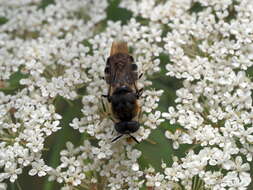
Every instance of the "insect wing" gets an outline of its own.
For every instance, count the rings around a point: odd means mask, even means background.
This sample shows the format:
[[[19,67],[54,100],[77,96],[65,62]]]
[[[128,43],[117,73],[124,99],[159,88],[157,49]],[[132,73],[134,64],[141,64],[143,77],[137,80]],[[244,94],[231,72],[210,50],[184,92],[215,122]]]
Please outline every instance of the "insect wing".
[[[135,81],[136,83],[137,77],[138,79],[137,69],[137,65],[135,64],[133,64],[133,57],[127,54],[123,54],[119,53],[108,58],[105,70],[105,79],[107,83],[113,86],[113,87],[126,85],[127,86],[132,86]]]

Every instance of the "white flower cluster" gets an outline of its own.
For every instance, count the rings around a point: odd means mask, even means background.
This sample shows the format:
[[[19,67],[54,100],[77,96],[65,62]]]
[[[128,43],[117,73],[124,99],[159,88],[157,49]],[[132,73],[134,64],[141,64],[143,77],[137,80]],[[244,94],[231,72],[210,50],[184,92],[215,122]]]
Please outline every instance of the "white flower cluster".
[[[0,2],[0,17],[6,18],[7,22],[0,27],[0,45],[1,51],[0,64],[0,80],[4,80],[8,79],[12,73],[21,69],[22,73],[29,74],[29,77],[20,81],[24,85],[28,86],[30,91],[39,88],[43,97],[48,97],[53,98],[60,95],[68,99],[74,99],[78,95],[75,91],[77,87],[84,85],[89,79],[85,71],[90,65],[85,60],[86,54],[90,48],[83,46],[83,41],[92,35],[95,30],[96,26],[101,20],[105,18],[105,9],[107,6],[107,1],[95,2],[91,1],[65,0],[58,0],[44,8],[40,8],[41,1],[30,2],[32,1],[18,1],[20,3],[13,3],[17,1],[7,1]]]
[[[172,63],[166,65],[167,75],[183,80],[183,87],[177,91],[176,107],[169,107],[167,114],[163,112],[163,116],[169,121],[171,125],[175,124],[181,126],[174,132],[166,131],[166,137],[173,140],[173,147],[177,149],[180,148],[180,144],[187,144],[196,145],[183,157],[178,159],[172,166],[165,169],[165,178],[174,181],[179,181],[187,189],[191,189],[192,178],[197,175],[204,181],[206,188],[217,189],[246,189],[251,182],[249,161],[251,163],[253,154],[252,150],[253,134],[253,118],[252,95],[253,83],[245,72],[253,63],[252,35],[253,15],[252,9],[253,5],[252,1],[206,1],[202,0],[200,1],[194,1],[202,10],[198,12],[192,12],[188,11],[178,17],[172,18],[168,26],[172,29],[164,39],[164,46],[165,50],[169,55]]]
[[[127,186],[137,190],[141,187],[144,181],[139,179],[143,174],[143,172],[139,170],[139,166],[136,160],[141,156],[141,152],[135,149],[133,149],[131,145],[126,145],[126,147],[120,145],[116,145],[113,148],[114,154],[108,159],[102,159],[101,155],[100,148],[93,146],[90,141],[86,140],[83,145],[74,148],[73,144],[69,142],[67,144],[67,150],[63,150],[61,153],[61,164],[55,169],[49,171],[50,176],[49,180],[57,180],[57,182],[66,184],[63,188],[65,190],[71,189],[74,186],[79,186],[86,188],[103,188],[107,187],[114,190],[118,189],[122,189],[122,187]],[[105,144],[102,146],[106,146]]]
[[[98,174],[92,177],[94,178],[99,174],[108,181],[103,182],[105,187],[110,187],[110,189],[121,189],[126,186],[135,189],[139,189],[142,185],[144,181],[138,181],[139,178],[144,175],[142,171],[139,171],[139,167],[137,160],[142,153],[135,149],[123,140],[119,141],[114,144],[110,142],[115,136],[113,118],[109,110],[109,106],[106,99],[102,99],[101,94],[107,94],[108,87],[103,78],[106,59],[109,55],[110,45],[116,37],[127,41],[129,46],[133,48],[134,56],[139,72],[144,74],[138,85],[139,88],[148,86],[152,84],[146,77],[160,70],[159,65],[159,61],[156,57],[161,53],[162,49],[157,45],[161,40],[160,36],[161,32],[160,28],[151,28],[148,26],[142,26],[133,18],[127,25],[121,26],[120,22],[109,22],[106,31],[97,35],[89,41],[92,47],[92,55],[89,56],[90,64],[93,66],[88,71],[90,75],[91,81],[86,88],[88,94],[83,96],[82,101],[84,106],[82,110],[84,117],[77,119],[76,117],[70,125],[75,129],[78,129],[80,133],[86,133],[98,141],[96,146],[90,144],[85,148],[90,150],[92,154],[91,161],[96,165]],[[139,121],[142,125],[138,131],[134,135],[138,141],[147,139],[152,129],[157,128],[164,119],[161,119],[161,112],[155,110],[158,106],[159,97],[162,95],[162,90],[157,91],[153,90],[145,90],[141,98],[141,102],[142,114]],[[98,184],[102,182],[99,180]]]
[[[141,151],[133,148],[133,143],[126,137],[115,143],[110,142],[117,135],[114,129],[113,117],[108,108],[107,99],[102,99],[101,95],[107,93],[108,87],[103,78],[105,65],[113,41],[118,39],[126,41],[138,67],[139,74],[143,73],[142,77],[138,82],[138,88],[144,87],[144,92],[140,100],[142,110],[139,120],[141,127],[134,135],[139,141],[147,139],[152,130],[157,128],[164,119],[161,118],[161,112],[157,110],[159,99],[163,91],[150,88],[153,83],[146,78],[156,72],[160,71],[160,61],[158,57],[163,50],[159,45],[162,41],[162,30],[159,25],[144,25],[132,18],[125,26],[119,22],[106,22],[106,30],[100,31],[106,16],[107,1],[56,0],[51,4],[44,7],[41,0],[23,0],[21,1],[0,1],[0,18],[4,18],[4,22],[0,26],[0,88],[7,89],[12,87],[8,81],[12,79],[13,74],[18,73],[23,75],[19,82],[22,87],[15,89],[14,95],[0,94],[1,101],[0,112],[1,116],[0,127],[0,165],[4,172],[0,174],[0,182],[7,179],[14,182],[23,171],[23,167],[30,166],[29,175],[49,176],[49,180],[55,180],[63,185],[63,189],[70,189],[74,186],[79,186],[85,188],[101,188],[120,189],[124,188],[137,189],[141,188],[145,182],[142,178],[145,174],[141,170],[137,160],[141,155]],[[78,89],[86,89],[82,98],[82,111],[83,117],[74,119],[70,126],[87,136],[84,144],[76,147],[70,142],[67,143],[67,149],[62,151],[60,155],[61,164],[55,168],[48,166],[42,158],[46,137],[60,129],[59,125],[61,116],[55,112],[54,101],[57,96],[62,96],[68,101],[74,100],[80,97]],[[2,187],[7,188],[3,182]]]
[[[0,167],[3,172],[0,175],[0,182],[9,178],[12,183],[17,179],[17,175],[21,174],[24,167],[30,166],[33,168],[28,172],[31,175],[45,176],[50,169],[50,167],[46,166],[41,157],[41,153],[44,148],[44,144],[45,138],[60,129],[59,125],[61,117],[60,115],[56,113],[53,105],[48,105],[35,94],[32,97],[27,90],[23,90],[16,95],[8,95],[8,96],[1,92],[0,95],[0,126],[1,124],[0,133]]]
[[[222,1],[194,0],[171,1],[151,0],[122,0],[120,6],[131,11],[134,15],[126,24],[106,20],[107,1],[56,0],[45,7],[42,0],[0,1],[0,91],[0,124],[0,189],[7,189],[6,180],[14,182],[25,167],[29,167],[29,175],[49,176],[49,180],[53,180],[63,184],[62,190],[69,190],[76,186],[85,189],[126,189],[137,190],[145,186],[149,189],[175,189],[182,186],[186,189],[192,189],[195,177],[202,181],[205,188],[216,189],[246,189],[251,182],[250,169],[253,153],[253,119],[252,94],[253,84],[246,70],[252,66],[253,60],[252,30],[253,26],[253,2],[249,0],[226,0]],[[141,113],[138,119],[141,125],[140,129],[132,135],[139,141],[146,141],[152,130],[157,128],[163,122],[172,129],[165,132],[165,136],[172,141],[174,149],[180,149],[182,144],[190,146],[183,156],[174,156],[172,165],[162,163],[163,173],[152,168],[144,169],[138,161],[142,154],[140,150],[136,149],[132,140],[125,136],[114,143],[110,142],[118,135],[114,129],[114,120],[108,101],[100,96],[108,93],[108,86],[103,78],[106,59],[108,58],[112,42],[118,39],[126,41],[137,65],[139,74],[144,74],[137,84],[138,88],[145,88],[140,100]],[[46,138],[60,129],[60,120],[62,116],[55,112],[54,101],[59,95],[69,102],[82,97],[82,116],[73,119],[69,125],[85,137],[84,143],[75,147],[70,141],[66,145],[67,149],[60,152],[60,164],[55,168],[46,165],[42,156]],[[176,105],[169,107],[167,112],[162,113],[157,110],[159,100],[164,90],[153,90],[151,77],[160,70],[160,53],[168,55],[170,62],[166,64],[167,76],[182,80],[183,87],[176,91]],[[18,87],[12,87],[12,77],[18,73],[21,77]]]
[[[148,19],[152,22],[156,22],[167,25],[170,20],[174,18],[177,19],[189,9],[190,9],[191,5],[191,1],[187,0],[179,0],[181,1],[174,0],[164,1],[164,3],[158,3],[158,0],[147,0],[135,1],[129,0],[125,0],[121,2],[120,6],[124,8],[126,8],[132,11],[135,16],[140,16],[144,18]]]
[[[0,166],[1,170],[0,177],[0,182],[8,178],[12,183],[16,180],[18,175],[22,173],[24,167],[30,166],[29,175],[45,176],[53,169],[46,165],[42,157],[42,153],[45,149],[45,141],[47,137],[61,128],[59,127],[61,116],[55,112],[55,106],[52,104],[55,97],[59,95],[69,99],[73,99],[77,97],[76,90],[90,81],[85,71],[91,66],[84,60],[89,49],[83,45],[84,40],[93,35],[96,30],[97,24],[106,17],[105,10],[107,6],[107,1],[67,1],[57,0],[53,3],[43,8],[43,1],[22,0],[24,1],[0,1],[0,22],[0,88],[5,92],[16,89],[8,82],[17,72],[22,73],[23,78],[19,82],[22,87],[18,88],[9,95],[0,92]],[[7,186],[1,183],[1,189]]]
[[[184,157],[176,160],[171,167],[165,168],[165,176],[155,180],[159,184],[167,184],[167,188],[170,188],[168,181],[179,182],[187,189],[192,189],[192,179],[197,175],[204,181],[206,188],[217,189],[246,189],[252,180],[249,173],[253,154],[252,148],[253,130],[252,124],[253,120],[252,93],[253,84],[250,77],[246,73],[247,69],[252,66],[253,60],[252,35],[253,3],[249,0],[236,1],[238,0],[212,1],[205,0],[165,1],[160,2],[153,0],[129,1],[122,1],[121,6],[130,10],[137,16],[149,19],[155,23],[165,23],[169,31],[163,40],[165,52],[169,55],[171,63],[166,65],[168,76],[183,80],[183,88],[177,90],[176,106],[168,109],[163,115],[171,125],[181,126],[175,130],[166,131],[165,136],[173,141],[173,148],[180,149],[180,144],[189,144],[194,145],[192,150]],[[153,182],[153,187],[160,189],[155,182]]]

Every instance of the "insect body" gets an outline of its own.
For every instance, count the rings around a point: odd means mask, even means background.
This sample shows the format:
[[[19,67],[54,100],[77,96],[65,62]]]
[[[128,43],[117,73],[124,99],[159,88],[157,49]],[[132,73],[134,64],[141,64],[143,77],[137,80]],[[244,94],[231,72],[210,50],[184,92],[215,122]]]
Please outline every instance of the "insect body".
[[[138,78],[137,65],[133,63],[134,61],[133,57],[128,53],[128,48],[126,42],[115,42],[112,44],[110,56],[107,60],[105,71],[105,79],[109,87],[108,94],[104,95],[108,100],[111,104],[112,113],[117,121],[115,124],[115,129],[120,135],[113,140],[114,141],[126,134],[138,142],[136,138],[130,135],[139,129],[140,125],[135,119],[137,118],[140,112],[140,107],[137,100],[138,100],[142,92],[142,89],[139,90],[136,86],[136,82]]]

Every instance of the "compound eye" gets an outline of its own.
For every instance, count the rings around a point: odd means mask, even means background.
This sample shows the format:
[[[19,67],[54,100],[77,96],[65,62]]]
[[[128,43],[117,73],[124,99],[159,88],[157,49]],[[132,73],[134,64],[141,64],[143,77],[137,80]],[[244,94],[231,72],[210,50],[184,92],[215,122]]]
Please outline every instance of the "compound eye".
[[[126,126],[127,128],[127,122],[123,121],[124,122],[120,122],[116,123],[114,127],[115,127],[115,129],[118,133],[125,134],[127,130]]]
[[[131,67],[132,71],[137,71],[138,66],[135,64],[131,64]]]
[[[108,74],[109,74],[109,67],[106,67],[104,70],[105,73]]]
[[[140,124],[136,121],[129,121],[128,123],[127,121],[128,129],[131,133],[137,132],[136,131],[140,128]]]

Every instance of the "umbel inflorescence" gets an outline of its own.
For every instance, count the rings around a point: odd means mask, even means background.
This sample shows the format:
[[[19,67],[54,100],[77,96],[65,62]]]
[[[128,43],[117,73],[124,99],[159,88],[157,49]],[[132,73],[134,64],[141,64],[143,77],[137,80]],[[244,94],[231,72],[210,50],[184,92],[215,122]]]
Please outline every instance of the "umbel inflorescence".
[[[129,14],[129,19],[122,22],[109,20],[111,2],[104,0],[97,1],[57,0],[48,3],[40,0],[13,1],[0,1],[0,157],[0,189],[6,189],[9,182],[17,182],[20,175],[27,171],[29,175],[48,178],[62,184],[62,189],[139,189],[143,187],[147,189],[195,189],[197,179],[201,188],[212,189],[247,189],[251,182],[250,172],[253,150],[253,139],[252,82],[250,69],[252,65],[253,51],[252,41],[253,37],[253,2],[249,0],[238,1],[234,0],[216,1],[198,0],[167,1],[143,0],[139,1],[129,0],[122,0],[119,6]],[[160,170],[149,164],[149,158],[141,159],[143,150],[135,146],[134,142],[129,142],[126,137],[114,143],[110,143],[115,136],[113,119],[106,99],[102,99],[101,95],[108,92],[107,86],[103,78],[105,65],[112,42],[118,39],[127,42],[139,71],[143,76],[138,82],[138,88],[145,87],[140,102],[142,109],[140,120],[141,128],[133,135],[142,143],[148,142],[152,130],[159,129],[172,145],[166,148],[178,150],[171,155],[166,155],[174,161],[168,163],[160,159]],[[77,145],[72,142],[66,142],[66,148],[60,152],[60,163],[54,168],[43,155],[51,147],[45,146],[49,137],[64,129],[62,123],[67,115],[60,115],[59,97],[69,104],[72,110],[77,108],[71,105],[78,100],[81,104],[81,116],[77,114],[67,127],[73,128],[84,140]],[[155,88],[152,84],[152,76],[160,76],[165,72],[158,73],[165,65],[167,78],[176,80],[182,85],[177,87],[175,103],[164,112],[159,111],[158,104],[161,96],[171,97],[167,90]],[[161,55],[169,57],[161,67]]]

